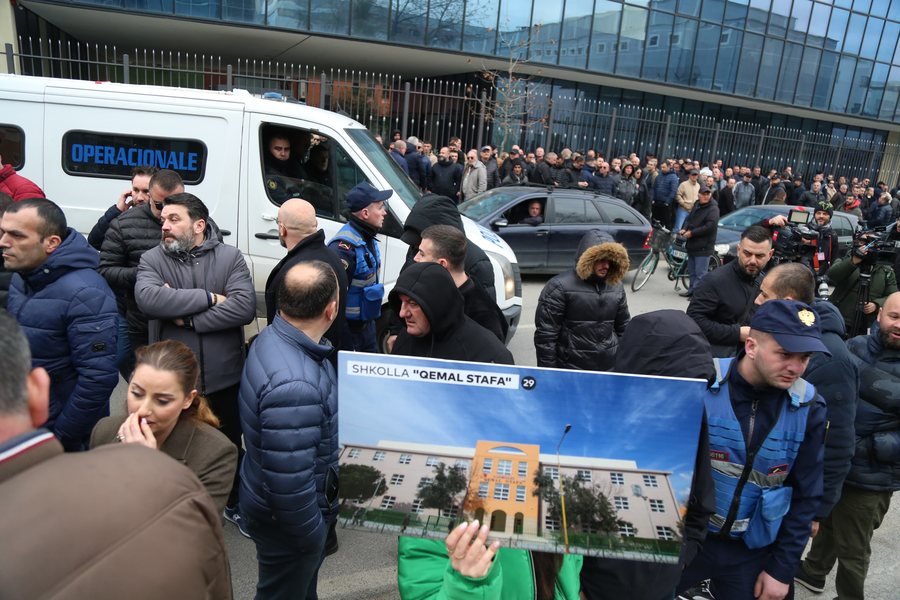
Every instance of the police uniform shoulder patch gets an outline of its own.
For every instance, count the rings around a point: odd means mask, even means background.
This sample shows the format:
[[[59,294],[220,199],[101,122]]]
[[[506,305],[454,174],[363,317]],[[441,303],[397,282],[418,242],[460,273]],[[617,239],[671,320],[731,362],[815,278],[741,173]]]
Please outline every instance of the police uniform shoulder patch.
[[[340,259],[342,264],[344,268],[345,269],[349,268],[349,264],[347,260],[343,259]]]
[[[351,246],[348,242],[344,241],[339,241],[338,243],[338,247],[343,250],[352,251],[352,247]]]
[[[798,312],[798,318],[804,325],[808,326],[812,326],[816,323],[816,318],[815,313],[807,309],[803,309]]]

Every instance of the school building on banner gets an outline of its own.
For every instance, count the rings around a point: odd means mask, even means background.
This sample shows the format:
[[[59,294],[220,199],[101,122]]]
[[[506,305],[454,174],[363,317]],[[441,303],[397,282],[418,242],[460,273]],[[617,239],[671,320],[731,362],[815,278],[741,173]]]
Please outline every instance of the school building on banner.
[[[422,519],[432,516],[458,518],[458,507],[448,510],[425,508],[417,497],[420,487],[432,484],[435,468],[441,464],[463,468],[468,481],[462,509],[467,516],[489,524],[493,532],[513,535],[536,536],[561,530],[561,523],[551,517],[545,505],[536,494],[535,475],[539,471],[548,476],[559,486],[560,477],[576,478],[605,494],[613,505],[621,522],[619,533],[622,537],[636,537],[667,540],[675,540],[683,512],[675,494],[668,471],[639,468],[635,461],[560,455],[540,452],[540,446],[500,441],[479,440],[473,448],[389,441],[381,441],[376,445],[348,444],[342,449],[340,465],[366,465],[379,469],[388,485],[386,493],[365,501],[367,507],[417,514]]]

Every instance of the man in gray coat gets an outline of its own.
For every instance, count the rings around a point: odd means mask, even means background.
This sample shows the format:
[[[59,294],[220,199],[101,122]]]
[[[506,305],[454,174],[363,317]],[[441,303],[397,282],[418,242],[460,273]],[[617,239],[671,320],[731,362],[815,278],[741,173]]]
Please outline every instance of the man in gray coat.
[[[237,399],[244,358],[243,326],[254,320],[256,309],[255,291],[249,270],[240,251],[234,247],[223,244],[217,228],[210,220],[208,209],[200,199],[188,192],[167,197],[162,210],[162,241],[160,245],[144,253],[138,267],[135,288],[135,297],[138,307],[149,319],[149,339],[151,343],[165,339],[175,339],[187,344],[196,354],[201,366],[200,393],[209,400],[211,407],[221,421],[221,430],[241,450],[241,435]],[[225,514],[235,514],[238,488],[235,484]]]

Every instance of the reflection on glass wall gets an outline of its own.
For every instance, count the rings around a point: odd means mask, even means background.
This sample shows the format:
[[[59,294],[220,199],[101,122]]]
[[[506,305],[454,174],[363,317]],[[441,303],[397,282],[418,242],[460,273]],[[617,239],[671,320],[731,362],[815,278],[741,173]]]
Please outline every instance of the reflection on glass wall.
[[[513,53],[532,62],[551,64],[654,82],[665,83],[883,119],[895,119],[900,83],[900,0],[581,0],[551,1],[519,0],[212,0],[72,0],[79,3],[117,7],[122,9],[262,25],[297,31],[321,33],[490,56],[506,56]]]

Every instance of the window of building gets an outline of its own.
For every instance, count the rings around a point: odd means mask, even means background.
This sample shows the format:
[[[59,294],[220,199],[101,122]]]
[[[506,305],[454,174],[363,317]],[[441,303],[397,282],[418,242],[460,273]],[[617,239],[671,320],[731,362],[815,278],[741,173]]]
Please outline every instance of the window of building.
[[[618,47],[619,51],[626,51],[629,49],[629,45],[628,41],[620,41]]]
[[[720,39],[719,44],[724,46],[729,44],[731,39],[731,30],[724,30],[720,35]]]
[[[627,510],[630,506],[628,497],[618,496],[614,496],[614,505],[616,510]]]
[[[523,478],[527,477],[527,466],[528,468],[527,462],[519,462],[518,465],[518,477]]]
[[[419,488],[427,486],[433,484],[433,478],[429,477],[421,477],[419,481],[418,486]]]
[[[582,481],[590,483],[592,480],[592,471],[584,469],[578,469],[576,475],[576,477]]]
[[[597,54],[601,54],[605,52],[606,50],[606,44],[603,42],[601,42],[596,44],[596,52]]]
[[[458,507],[454,507],[450,509],[440,509],[440,516],[445,517],[456,519],[458,515]]]
[[[659,35],[652,35],[648,37],[647,46],[649,47],[657,47],[659,44]]]
[[[496,483],[494,487],[494,492],[493,499],[498,500],[508,500],[509,496],[509,485],[504,483]]]
[[[550,531],[558,531],[560,528],[560,523],[557,519],[553,519],[548,515],[546,515],[544,524],[545,526],[545,530]]]
[[[679,44],[680,42],[680,34],[676,34],[672,33],[674,34],[670,34],[670,45],[674,46]]]
[[[411,512],[418,514],[422,514],[424,511],[423,504],[423,500],[417,498],[412,504]]]
[[[359,449],[350,449],[348,454],[348,458],[354,459],[359,457],[361,453]]]
[[[467,474],[468,472],[468,463],[465,461],[459,460],[455,462],[454,466],[461,470],[462,474]]]
[[[405,476],[406,475],[400,474],[393,474],[390,480],[390,484],[393,485],[399,485],[403,483]]]
[[[493,466],[493,459],[489,458],[485,458],[483,462],[483,467],[482,469],[484,474],[490,474],[492,470]]]
[[[656,530],[657,538],[663,540],[675,540],[675,532],[671,528],[662,526],[656,526]]]
[[[486,482],[482,482],[479,484],[478,495],[479,498],[488,498],[488,492],[489,484]]]
[[[559,473],[557,467],[553,466],[544,466],[543,469],[544,475],[551,477],[551,479],[555,481],[559,479]]]
[[[396,496],[384,496],[381,501],[380,508],[385,509],[392,509],[396,501]]]
[[[646,474],[642,476],[644,485],[648,487],[655,488],[659,487],[656,475],[646,475]]]
[[[431,467],[435,467],[439,466],[441,462],[438,457],[430,456],[426,458],[426,466]]]
[[[637,533],[637,529],[630,523],[626,522],[622,522],[619,527],[619,532],[620,536],[625,537],[635,537]]]
[[[610,479],[612,484],[617,485],[624,485],[625,482],[623,473],[618,473],[614,472],[610,474]]]
[[[373,458],[372,460],[377,462],[380,461],[384,461],[385,457],[385,452],[381,451],[377,451],[373,454]]]
[[[526,502],[526,486],[516,486],[516,502]]]
[[[412,456],[409,454],[401,454],[398,460],[399,464],[403,464],[407,465],[411,463]]]
[[[664,501],[657,499],[649,499],[650,508],[652,512],[663,513],[665,512]]]
[[[498,462],[497,475],[511,475],[512,471],[512,460],[499,460]]]

